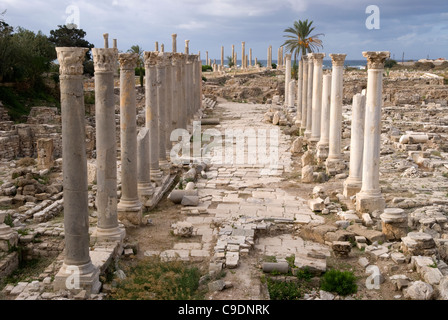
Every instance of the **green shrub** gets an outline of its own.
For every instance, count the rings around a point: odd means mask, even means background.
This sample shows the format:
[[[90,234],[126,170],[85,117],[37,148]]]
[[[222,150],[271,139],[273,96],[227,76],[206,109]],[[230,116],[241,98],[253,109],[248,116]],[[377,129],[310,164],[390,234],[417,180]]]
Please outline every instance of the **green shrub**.
[[[385,62],[384,67],[385,69],[390,68],[388,69],[395,67],[393,66],[397,65],[397,61],[392,59],[387,59]]]
[[[213,71],[213,68],[209,65],[202,65],[202,72]]]
[[[269,276],[267,279],[267,284],[270,297],[271,300],[296,300],[300,299],[303,295],[302,290],[299,283],[293,282],[287,282],[272,280]]]
[[[14,227],[13,221],[13,217],[9,214],[7,214],[4,219],[4,224],[5,224],[11,227]]]
[[[321,289],[325,291],[332,292],[345,296],[351,294],[356,293],[357,291],[356,277],[354,276],[353,272],[347,271],[341,271],[332,269],[326,272],[321,280]]]

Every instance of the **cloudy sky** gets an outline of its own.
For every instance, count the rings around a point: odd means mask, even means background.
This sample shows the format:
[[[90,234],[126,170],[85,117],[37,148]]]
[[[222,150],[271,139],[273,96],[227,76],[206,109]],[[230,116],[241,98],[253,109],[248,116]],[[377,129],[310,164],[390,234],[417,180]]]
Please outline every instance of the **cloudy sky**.
[[[155,41],[165,45],[166,51],[171,51],[171,33],[178,33],[177,51],[184,51],[184,39],[190,39],[190,53],[201,52],[201,57],[205,60],[205,52],[209,51],[209,57],[219,59],[221,46],[225,46],[225,56],[230,55],[232,43],[241,58],[241,41],[246,41],[246,50],[252,48],[254,56],[263,61],[267,56],[267,47],[272,44],[275,61],[277,57],[277,49],[285,40],[283,30],[293,25],[293,21],[311,19],[315,28],[315,33],[323,33],[322,39],[324,47],[321,51],[327,53],[347,53],[347,59],[362,60],[362,51],[373,50],[386,50],[391,52],[391,57],[401,61],[403,51],[406,59],[411,59],[448,57],[448,0],[255,0],[86,0],[75,1],[53,0],[0,0],[0,11],[8,10],[3,18],[12,26],[19,26],[35,31],[41,30],[45,34],[59,25],[75,20],[87,33],[86,39],[99,48],[103,45],[103,33],[109,33],[110,39],[117,38],[120,51],[125,51],[135,44],[142,46],[144,50],[154,50]],[[375,5],[379,10],[379,20],[371,20],[373,12],[366,10],[369,5]],[[379,24],[379,29],[366,28],[366,19],[369,25]]]

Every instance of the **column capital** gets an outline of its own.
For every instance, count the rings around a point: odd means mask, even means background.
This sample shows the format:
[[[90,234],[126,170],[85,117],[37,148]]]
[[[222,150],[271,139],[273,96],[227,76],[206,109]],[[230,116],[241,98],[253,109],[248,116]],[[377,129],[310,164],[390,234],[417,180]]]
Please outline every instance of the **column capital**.
[[[388,51],[366,51],[362,52],[363,56],[367,58],[367,68],[370,69],[384,69],[384,64],[386,59],[390,57],[390,52]]]
[[[95,72],[113,72],[115,67],[118,56],[118,49],[114,48],[93,48],[92,51],[93,60],[94,64],[94,68]]]
[[[178,35],[174,33],[173,35],[172,33],[172,38],[176,38],[177,36]]]
[[[302,55],[302,58],[301,59],[305,62],[307,62],[308,58],[308,56],[306,55]]]
[[[197,55],[187,55],[186,58],[187,64],[191,64],[195,62],[197,59]]]
[[[75,47],[56,47],[57,54],[57,58],[59,62],[60,66],[59,71],[61,75],[83,75],[83,60],[84,62],[86,52],[90,49],[87,48]]]
[[[332,60],[332,65],[335,66],[344,66],[345,58],[346,58],[346,54],[329,54]]]
[[[145,51],[144,54],[144,59],[145,67],[147,68],[151,67],[155,67],[155,66],[157,62],[157,57],[159,53],[158,51]]]
[[[175,64],[175,66],[179,64],[183,59],[182,54],[180,53],[173,53],[171,61],[174,66]]]
[[[137,53],[121,53],[118,55],[118,59],[120,64],[120,68],[124,70],[134,70],[137,65],[138,55]]]
[[[157,57],[157,66],[160,67],[165,67],[169,65],[171,65],[171,61],[173,54],[168,52],[160,52]]]
[[[291,56],[292,56],[290,53],[285,55],[286,60],[291,60]]]
[[[312,52],[311,57],[314,61],[315,63],[318,62],[322,62],[324,57],[327,55],[324,53],[313,53]]]

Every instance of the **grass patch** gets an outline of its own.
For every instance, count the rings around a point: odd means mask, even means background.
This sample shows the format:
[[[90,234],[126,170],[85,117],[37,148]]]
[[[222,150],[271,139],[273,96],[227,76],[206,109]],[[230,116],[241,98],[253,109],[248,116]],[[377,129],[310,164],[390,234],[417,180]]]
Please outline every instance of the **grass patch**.
[[[271,301],[272,300],[296,300],[300,299],[303,295],[303,288],[299,282],[287,282],[275,280],[271,277],[267,277],[266,281]]]
[[[321,289],[330,292],[334,292],[340,295],[344,296],[358,292],[357,291],[356,277],[353,272],[347,271],[342,271],[334,269],[327,271],[324,275],[321,280]]]
[[[35,165],[36,163],[35,159],[34,159],[30,157],[25,157],[23,158],[22,158],[17,161],[17,165],[20,167],[26,167]]]
[[[44,271],[50,264],[52,260],[48,258],[43,258],[39,259],[25,260],[20,260],[19,264],[19,268],[12,273],[1,281],[0,288],[3,288],[5,285],[10,284],[16,285],[20,282],[30,282],[38,279],[38,275]]]
[[[199,289],[199,280],[201,276],[199,269],[196,267],[187,266],[183,261],[173,261],[165,262],[161,261],[160,257],[147,257],[124,272],[128,275],[126,279],[119,281],[117,287],[113,289],[109,299],[116,300],[199,300],[204,298],[205,291]]]

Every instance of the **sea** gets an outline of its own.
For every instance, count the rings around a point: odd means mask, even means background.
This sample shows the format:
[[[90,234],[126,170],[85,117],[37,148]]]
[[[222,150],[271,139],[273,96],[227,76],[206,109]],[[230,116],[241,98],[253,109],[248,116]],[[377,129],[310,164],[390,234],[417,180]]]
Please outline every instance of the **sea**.
[[[344,66],[349,67],[360,69],[361,69],[365,68],[367,64],[367,60],[345,60]],[[331,69],[332,65],[331,60],[328,60],[324,59],[323,62],[323,69]],[[261,66],[266,66],[267,62],[267,60],[257,60],[263,65]],[[237,60],[238,67],[239,66],[241,66],[241,60]],[[216,59],[216,63],[220,65],[220,60]],[[205,60],[202,60],[203,65],[206,65]],[[277,64],[277,60],[273,60],[272,62],[276,64]],[[225,64],[229,61],[225,60]],[[254,61],[251,62],[254,63]],[[212,61],[213,63],[213,58]]]

